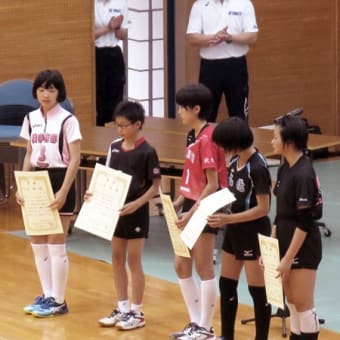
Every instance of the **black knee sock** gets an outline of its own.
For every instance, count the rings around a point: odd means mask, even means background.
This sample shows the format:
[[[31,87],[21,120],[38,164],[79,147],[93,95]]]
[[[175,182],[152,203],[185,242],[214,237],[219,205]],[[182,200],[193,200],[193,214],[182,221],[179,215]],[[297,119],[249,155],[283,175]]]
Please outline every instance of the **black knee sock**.
[[[318,338],[319,332],[311,333],[303,333],[302,331],[300,338],[298,339],[303,340],[317,340]]]
[[[221,333],[222,337],[226,340],[234,340],[234,327],[238,305],[238,300],[237,289],[238,281],[226,278],[221,276],[219,280],[220,296],[221,323]]]
[[[252,297],[254,306],[255,321],[256,329],[256,335],[255,340],[267,340],[268,338],[269,329],[271,314],[271,305],[267,303],[266,295],[265,291],[265,287],[248,286],[249,292]]]
[[[289,340],[301,340],[301,335],[296,334],[291,332],[290,335]]]

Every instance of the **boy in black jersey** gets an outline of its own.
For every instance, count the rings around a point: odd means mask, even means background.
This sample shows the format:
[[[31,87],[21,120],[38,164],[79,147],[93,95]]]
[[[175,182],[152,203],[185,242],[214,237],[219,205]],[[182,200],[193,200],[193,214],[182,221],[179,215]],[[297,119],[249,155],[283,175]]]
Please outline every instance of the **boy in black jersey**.
[[[273,236],[278,238],[280,250],[281,261],[277,270],[282,277],[284,289],[290,313],[291,340],[302,339],[314,340],[318,338],[319,325],[314,306],[314,293],[317,269],[322,257],[321,237],[319,229],[313,222],[313,209],[318,191],[316,180],[316,175],[310,160],[305,155],[308,138],[308,132],[304,123],[300,118],[292,116],[285,116],[276,122],[272,144],[275,152],[283,156],[283,162],[278,171],[276,184],[274,190],[277,200],[276,215],[273,230]]]
[[[241,271],[244,265],[248,284],[248,288],[254,304],[256,331],[255,340],[267,340],[268,336],[271,312],[271,308],[266,299],[263,273],[258,260],[260,254],[257,234],[270,235],[271,227],[268,215],[270,207],[271,187],[271,180],[265,159],[253,145],[253,134],[247,123],[238,117],[233,117],[216,125],[213,135],[214,142],[224,148],[227,155],[231,158],[228,168],[228,188],[236,196],[236,201],[231,204],[231,214],[217,213],[208,217],[208,224],[212,227],[222,227],[227,224],[222,248],[221,261],[220,291],[221,299],[221,323],[222,339],[234,340],[234,326],[238,304],[237,287]]]
[[[121,138],[113,141],[108,150],[106,165],[114,169],[122,171],[133,176],[125,204],[120,212],[120,217],[112,241],[112,261],[114,280],[118,302],[118,306],[110,315],[99,320],[100,325],[108,327],[114,326],[122,330],[129,330],[145,326],[144,314],[142,312],[142,302],[145,284],[145,279],[141,261],[145,239],[148,235],[149,227],[149,200],[157,194],[160,182],[160,168],[157,154],[155,150],[140,134],[144,121],[144,109],[139,103],[127,101],[119,104],[116,109],[114,119],[116,127]],[[126,266],[127,260],[131,275],[131,285],[132,289],[131,306],[128,297],[128,276]]]

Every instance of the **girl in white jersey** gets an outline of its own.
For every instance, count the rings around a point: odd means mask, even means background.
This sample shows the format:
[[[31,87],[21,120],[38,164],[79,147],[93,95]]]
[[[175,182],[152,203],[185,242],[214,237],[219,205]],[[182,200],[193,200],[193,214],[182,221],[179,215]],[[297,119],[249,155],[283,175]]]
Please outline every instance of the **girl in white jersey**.
[[[68,274],[68,260],[66,251],[65,240],[68,230],[70,217],[73,213],[75,202],[75,190],[74,181],[80,162],[80,145],[81,135],[77,118],[69,112],[63,109],[59,103],[63,102],[66,98],[66,90],[63,78],[58,70],[44,70],[38,74],[33,84],[33,97],[37,99],[40,104],[40,108],[26,115],[19,135],[27,141],[26,151],[22,171],[32,171],[47,170],[49,174],[55,196],[50,208],[59,210],[63,226],[63,233],[51,235],[31,236],[31,243],[37,271],[42,289],[42,294],[36,298],[33,304],[27,305],[24,309],[25,313],[34,315],[36,317],[49,317],[67,313],[68,309],[65,299],[65,291]],[[25,198],[16,193],[17,203],[21,205],[25,204]]]

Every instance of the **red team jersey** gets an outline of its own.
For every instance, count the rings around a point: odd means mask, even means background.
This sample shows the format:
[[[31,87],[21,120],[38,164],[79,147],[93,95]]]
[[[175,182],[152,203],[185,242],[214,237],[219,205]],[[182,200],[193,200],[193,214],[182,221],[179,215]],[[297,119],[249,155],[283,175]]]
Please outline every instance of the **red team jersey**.
[[[224,150],[216,145],[212,140],[212,134],[214,129],[211,125],[207,124],[200,132],[195,141],[194,141],[187,146],[183,171],[180,186],[180,193],[186,198],[197,201],[207,183],[207,180],[205,170],[210,169],[215,169],[218,173],[219,187],[223,188],[227,186],[227,174]]]

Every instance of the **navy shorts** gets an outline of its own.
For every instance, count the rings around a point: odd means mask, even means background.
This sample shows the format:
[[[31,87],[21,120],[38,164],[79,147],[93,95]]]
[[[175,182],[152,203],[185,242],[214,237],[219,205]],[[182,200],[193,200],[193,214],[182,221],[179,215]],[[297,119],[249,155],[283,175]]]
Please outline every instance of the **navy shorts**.
[[[41,168],[36,168],[37,171],[40,171],[47,170],[48,172],[52,187],[53,192],[55,193],[59,190],[63,183],[65,176],[67,168],[49,168],[45,169]],[[73,182],[67,196],[65,203],[61,209],[59,211],[60,214],[71,215],[75,214],[74,213],[76,198],[75,183]]]
[[[141,207],[132,214],[123,216],[119,218],[116,229],[115,228],[114,236],[119,238],[126,239],[147,238],[149,231],[149,204],[147,203]]]
[[[222,246],[223,251],[234,255],[236,260],[255,260],[259,258],[260,252],[258,238],[259,233],[264,235],[269,236],[271,232],[271,224],[269,218],[265,217],[258,220],[244,223],[237,224],[227,225],[225,232],[224,240]]]
[[[294,259],[291,268],[294,269],[311,269],[316,270],[318,267],[322,258],[322,248],[321,235],[318,226],[314,226],[307,234],[305,239],[300,249]],[[279,241],[280,255],[281,259],[284,256],[289,246],[293,236],[296,227],[285,225],[282,227],[277,226],[277,237]]]

